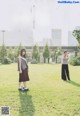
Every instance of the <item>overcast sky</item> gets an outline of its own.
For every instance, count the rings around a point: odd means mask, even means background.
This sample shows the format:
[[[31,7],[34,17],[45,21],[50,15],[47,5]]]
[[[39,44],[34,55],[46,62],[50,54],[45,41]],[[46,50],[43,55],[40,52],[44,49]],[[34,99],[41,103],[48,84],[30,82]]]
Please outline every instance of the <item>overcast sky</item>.
[[[0,0],[0,30],[1,30],[5,29],[7,34],[8,31],[20,30],[18,31],[25,29],[27,31],[31,31],[32,29],[33,12],[35,15],[35,31],[34,33],[35,41],[39,41],[43,39],[44,38],[51,38],[51,29],[53,28],[62,29],[63,33],[62,41],[63,43],[67,42],[67,33],[65,33],[69,30],[73,30],[75,27],[80,25],[80,4],[59,4],[58,5],[57,0]],[[0,33],[0,42],[2,37],[1,32]],[[35,4],[35,8],[33,11],[33,4]],[[65,38],[65,42],[64,40]]]

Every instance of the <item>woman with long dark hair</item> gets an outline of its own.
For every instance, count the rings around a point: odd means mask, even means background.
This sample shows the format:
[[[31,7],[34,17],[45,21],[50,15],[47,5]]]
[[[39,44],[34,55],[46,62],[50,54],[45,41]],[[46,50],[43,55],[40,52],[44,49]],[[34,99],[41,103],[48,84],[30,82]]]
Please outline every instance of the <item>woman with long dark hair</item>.
[[[28,68],[28,66],[26,58],[26,51],[27,50],[23,49],[22,48],[21,53],[18,59],[18,64],[19,78],[19,90],[24,90],[25,91],[29,90],[27,87],[26,82],[29,81]],[[21,87],[21,83],[23,82],[23,87]]]
[[[68,80],[66,79],[70,80],[69,70],[68,61],[69,59],[67,51],[64,51],[64,53],[62,59],[62,72],[61,76],[62,80]]]

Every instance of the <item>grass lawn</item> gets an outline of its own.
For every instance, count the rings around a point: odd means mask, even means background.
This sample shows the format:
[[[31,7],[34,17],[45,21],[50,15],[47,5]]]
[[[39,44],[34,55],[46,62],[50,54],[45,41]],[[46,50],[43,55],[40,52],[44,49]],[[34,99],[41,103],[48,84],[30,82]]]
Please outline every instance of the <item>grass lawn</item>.
[[[0,106],[10,106],[10,110],[11,114],[10,116],[80,116],[80,67],[78,66],[74,66],[76,67],[71,66],[69,67],[70,69],[71,82],[65,82],[61,80],[61,74],[60,76],[61,69],[61,65],[49,64],[30,64],[29,66],[29,70],[30,82],[27,83],[30,90],[29,92],[19,92],[18,89],[18,79],[17,64],[12,64],[8,65],[0,65]]]

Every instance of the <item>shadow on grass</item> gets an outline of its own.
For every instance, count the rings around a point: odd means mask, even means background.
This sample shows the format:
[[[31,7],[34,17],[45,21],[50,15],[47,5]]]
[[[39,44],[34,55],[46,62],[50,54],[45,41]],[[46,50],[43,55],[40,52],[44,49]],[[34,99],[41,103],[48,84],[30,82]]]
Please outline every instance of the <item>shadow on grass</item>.
[[[35,110],[32,100],[32,96],[27,94],[27,92],[19,92],[20,102],[19,115],[20,116],[34,116]]]
[[[80,84],[76,82],[72,81],[65,81],[68,82],[70,84],[71,84],[77,87],[80,87]]]

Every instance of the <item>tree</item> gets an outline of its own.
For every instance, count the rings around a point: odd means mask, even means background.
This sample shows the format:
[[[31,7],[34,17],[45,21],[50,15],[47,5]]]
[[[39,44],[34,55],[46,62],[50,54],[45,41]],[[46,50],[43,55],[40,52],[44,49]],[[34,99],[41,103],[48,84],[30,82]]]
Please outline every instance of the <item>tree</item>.
[[[58,56],[61,55],[61,48],[57,48],[54,54],[54,56],[57,64],[57,62]]]
[[[7,54],[8,58],[10,58],[13,62],[14,60],[14,49],[10,48],[7,50]]]
[[[4,63],[4,60],[7,55],[7,51],[5,46],[4,43],[1,47],[0,52],[0,57],[1,63]]]
[[[48,62],[49,64],[50,52],[48,45],[46,44],[44,48],[43,56],[44,58],[44,64],[45,62],[46,57],[48,60]]]
[[[21,43],[20,43],[18,47],[15,47],[14,54],[15,60],[20,54],[21,50],[23,47]]]
[[[32,59],[35,59],[38,63],[39,61],[39,56],[40,58],[39,49],[37,45],[34,45],[33,48],[32,55]]]
[[[14,62],[17,62],[17,59],[20,54],[21,50],[22,48],[23,50],[23,47],[21,43],[20,42],[19,46],[15,47],[12,51],[13,52],[12,55],[14,55]],[[11,57],[12,57],[12,56],[11,55]]]
[[[80,30],[74,30],[73,33],[74,38],[75,37],[79,44],[78,48],[80,52]]]
[[[18,57],[20,53],[22,48],[23,48],[22,44],[20,42],[20,44],[17,48],[16,52],[18,53],[16,54],[17,56]]]

